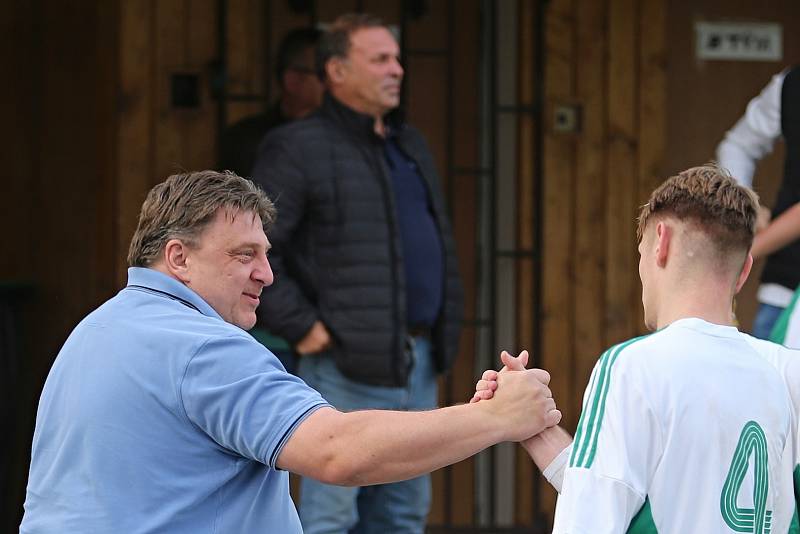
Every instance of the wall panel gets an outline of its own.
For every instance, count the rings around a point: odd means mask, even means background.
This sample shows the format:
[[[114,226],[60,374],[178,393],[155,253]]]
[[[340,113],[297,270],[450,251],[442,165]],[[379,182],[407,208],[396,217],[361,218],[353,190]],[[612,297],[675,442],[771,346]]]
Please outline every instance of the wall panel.
[[[542,187],[543,216],[542,267],[540,275],[542,280],[541,325],[542,333],[540,362],[542,367],[551,371],[550,388],[563,414],[563,425],[572,431],[577,421],[577,406],[573,375],[575,363],[573,334],[574,330],[574,255],[575,141],[572,137],[553,131],[555,106],[564,103],[573,103],[575,94],[575,5],[573,0],[555,0],[548,5],[544,27],[545,59],[545,82],[543,166]],[[543,485],[539,509],[547,513],[555,508],[556,493],[549,486]]]
[[[341,14],[360,11],[363,3],[361,0],[320,0],[316,3],[315,10],[315,14],[318,21],[322,23],[331,23]],[[392,23],[398,23],[399,21],[395,19],[386,21]],[[274,0],[273,3],[279,3]],[[398,9],[397,15],[400,15]]]
[[[117,133],[118,150],[117,171],[117,221],[118,258],[126,258],[128,245],[136,227],[140,207],[147,191],[151,186],[155,172],[153,129],[154,92],[154,51],[151,45],[155,39],[155,2],[142,0],[137,2],[122,2],[120,6],[119,25],[119,105],[117,111],[118,128]],[[126,279],[125,261],[117,265],[117,280],[121,285]]]
[[[539,118],[535,114],[536,97],[537,37],[537,9],[533,2],[518,2],[518,63],[517,98],[520,111],[517,132],[517,168],[516,195],[518,204],[516,226],[518,256],[515,280],[518,306],[516,316],[517,347],[529,349],[530,366],[535,364],[538,355],[533,349],[537,343],[536,307],[538,303],[538,280],[537,271],[540,264],[536,199],[537,195],[536,164],[541,155],[537,153],[536,138]],[[517,447],[516,452],[514,520],[516,524],[531,524],[538,513],[537,472],[524,449]]]
[[[608,140],[606,111],[612,90],[606,86],[607,74],[603,59],[614,52],[608,44],[609,34],[607,27],[608,4],[594,0],[578,0],[576,4],[577,61],[575,93],[582,108],[580,134],[576,137],[575,154],[574,255],[574,342],[577,388],[588,381],[588,372],[606,345],[606,325],[596,312],[606,307],[606,265],[611,259],[606,256],[606,214],[611,212],[606,198],[608,187],[605,167],[608,148]],[[609,191],[610,195],[625,196],[624,191]]]
[[[608,85],[607,118],[608,122],[606,211],[607,229],[607,241],[606,246],[607,262],[605,291],[607,302],[605,318],[607,346],[631,338],[635,331],[634,324],[635,315],[631,313],[631,303],[638,262],[634,225],[637,189],[636,188],[639,141],[638,136],[638,68],[637,55],[639,30],[637,17],[639,7],[635,0],[611,0],[609,7],[609,52],[607,61]],[[595,351],[594,358],[600,353]]]
[[[650,193],[665,176],[665,147],[667,134],[666,119],[668,110],[666,104],[667,82],[666,61],[667,47],[666,3],[661,0],[647,0],[642,3],[639,13],[640,45],[638,58],[639,68],[639,93],[638,110],[639,150],[637,180],[633,191],[636,210],[645,203]],[[635,274],[631,273],[630,308],[635,310],[633,326],[641,331],[644,322],[641,301],[641,284]]]

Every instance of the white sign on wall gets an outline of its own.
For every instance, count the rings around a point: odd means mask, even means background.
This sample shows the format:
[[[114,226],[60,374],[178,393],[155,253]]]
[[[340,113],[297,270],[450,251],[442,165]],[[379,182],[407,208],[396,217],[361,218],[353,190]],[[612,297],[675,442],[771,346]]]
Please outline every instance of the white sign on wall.
[[[695,22],[696,36],[696,54],[698,59],[707,60],[740,60],[763,61],[782,61],[782,25],[775,23],[733,23]]]

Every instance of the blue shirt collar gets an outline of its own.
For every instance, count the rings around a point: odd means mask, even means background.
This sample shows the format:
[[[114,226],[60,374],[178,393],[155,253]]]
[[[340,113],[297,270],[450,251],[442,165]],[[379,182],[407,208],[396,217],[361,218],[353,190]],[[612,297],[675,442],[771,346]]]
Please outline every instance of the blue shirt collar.
[[[179,281],[159,271],[150,268],[130,267],[128,271],[128,282],[127,287],[137,286],[162,294],[166,297],[179,301],[191,308],[195,309],[204,315],[224,320],[202,297]]]

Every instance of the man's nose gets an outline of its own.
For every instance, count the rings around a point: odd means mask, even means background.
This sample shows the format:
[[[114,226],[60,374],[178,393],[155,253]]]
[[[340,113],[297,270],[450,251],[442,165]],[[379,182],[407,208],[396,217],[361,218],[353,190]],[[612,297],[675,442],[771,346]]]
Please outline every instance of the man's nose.
[[[396,76],[398,77],[402,77],[404,73],[404,70],[401,63],[397,59],[393,59],[391,63],[391,73]]]
[[[270,286],[274,281],[274,276],[268,257],[265,255],[255,271],[253,272],[253,276],[255,280],[259,282],[264,286]]]

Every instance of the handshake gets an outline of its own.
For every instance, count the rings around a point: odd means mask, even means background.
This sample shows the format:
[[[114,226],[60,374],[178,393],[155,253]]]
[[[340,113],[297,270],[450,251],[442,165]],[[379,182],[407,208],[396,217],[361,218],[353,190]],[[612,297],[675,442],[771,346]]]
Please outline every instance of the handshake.
[[[480,403],[503,423],[507,432],[504,440],[520,442],[527,440],[548,428],[556,425],[560,422],[562,415],[558,409],[548,386],[550,379],[549,373],[541,369],[526,369],[529,357],[527,351],[522,351],[518,357],[514,357],[504,350],[501,354],[501,360],[504,365],[500,371],[486,370],[476,385],[476,390],[469,403],[477,403],[481,401],[490,401]]]

